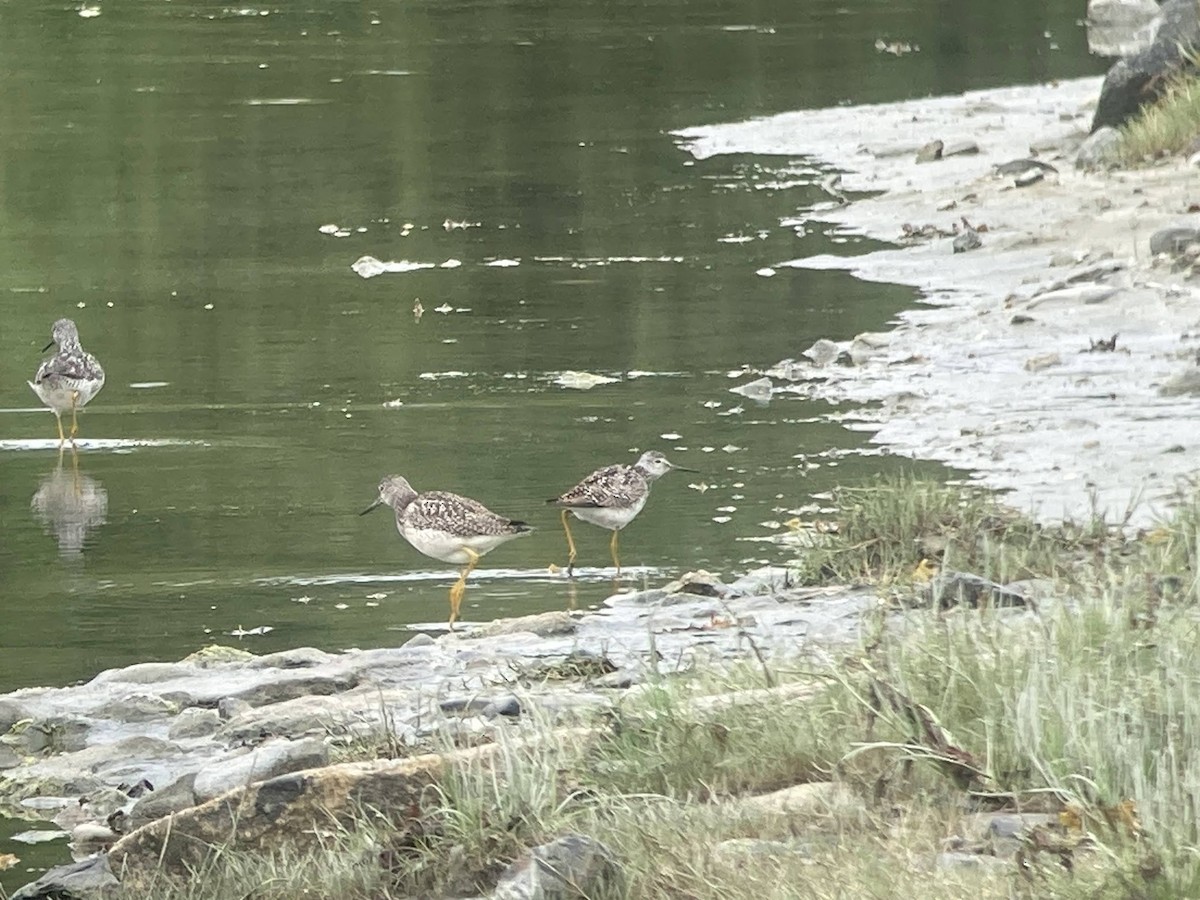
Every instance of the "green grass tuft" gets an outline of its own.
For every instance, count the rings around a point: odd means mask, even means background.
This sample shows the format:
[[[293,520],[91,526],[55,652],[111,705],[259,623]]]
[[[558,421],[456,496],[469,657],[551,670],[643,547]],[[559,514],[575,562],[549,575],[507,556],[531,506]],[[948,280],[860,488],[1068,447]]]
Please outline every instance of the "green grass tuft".
[[[1128,165],[1136,165],[1183,153],[1200,137],[1200,78],[1195,73],[1200,67],[1200,59],[1193,55],[1191,71],[1171,78],[1162,97],[1155,103],[1142,108],[1136,117],[1121,127],[1121,159]]]

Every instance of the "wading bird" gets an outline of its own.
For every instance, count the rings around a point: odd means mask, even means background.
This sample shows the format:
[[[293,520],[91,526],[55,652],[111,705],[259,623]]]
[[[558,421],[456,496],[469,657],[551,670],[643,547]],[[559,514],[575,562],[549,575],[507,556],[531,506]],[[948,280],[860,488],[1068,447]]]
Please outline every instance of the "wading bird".
[[[393,475],[384,478],[379,485],[377,499],[359,515],[364,515],[381,505],[387,505],[395,511],[396,526],[401,535],[422,554],[441,561],[465,566],[459,578],[451,588],[449,626],[452,631],[457,619],[468,576],[483,556],[500,545],[531,532],[532,528],[523,522],[509,519],[492,512],[477,501],[452,493],[437,491],[417,493],[403,476]]]
[[[612,530],[610,549],[613,562],[619,575],[618,539],[619,531],[631,522],[645,506],[653,482],[672,469],[691,472],[696,470],[674,465],[659,451],[647,451],[632,465],[612,465],[596,470],[562,495],[546,501],[562,508],[562,522],[568,544],[568,575],[573,574],[573,564],[577,554],[568,522],[568,512],[582,520]]]
[[[94,356],[83,350],[75,323],[63,317],[52,325],[52,340],[43,348],[44,352],[57,344],[57,353],[42,362],[29,385],[43,403],[54,412],[57,420],[60,448],[66,440],[61,421],[62,414],[69,410],[71,414],[70,438],[73,445],[78,428],[77,414],[103,387],[105,379],[104,371]]]

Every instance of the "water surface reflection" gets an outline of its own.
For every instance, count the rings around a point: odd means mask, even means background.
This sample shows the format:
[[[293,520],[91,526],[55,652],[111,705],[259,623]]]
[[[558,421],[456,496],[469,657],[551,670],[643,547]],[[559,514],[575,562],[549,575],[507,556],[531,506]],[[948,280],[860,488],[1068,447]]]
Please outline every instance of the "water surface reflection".
[[[42,525],[46,534],[53,535],[57,540],[60,556],[64,559],[75,560],[80,558],[89,539],[89,533],[106,523],[108,511],[108,493],[101,482],[81,471],[78,452],[71,450],[69,466],[64,464],[64,452],[60,449],[56,467],[43,476],[30,502],[30,507],[36,521]]]

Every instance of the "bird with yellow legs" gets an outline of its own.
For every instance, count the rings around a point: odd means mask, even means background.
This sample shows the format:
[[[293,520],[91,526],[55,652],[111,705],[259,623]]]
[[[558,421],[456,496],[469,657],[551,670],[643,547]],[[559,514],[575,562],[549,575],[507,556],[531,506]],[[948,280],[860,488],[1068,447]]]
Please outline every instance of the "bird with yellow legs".
[[[377,499],[359,515],[365,515],[383,504],[394,509],[396,526],[400,534],[420,553],[440,561],[465,566],[450,591],[449,598],[450,605],[449,628],[454,631],[468,577],[483,556],[504,543],[530,533],[533,529],[525,523],[496,514],[477,501],[453,493],[438,491],[417,492],[403,476],[394,475],[383,478],[379,485]]]

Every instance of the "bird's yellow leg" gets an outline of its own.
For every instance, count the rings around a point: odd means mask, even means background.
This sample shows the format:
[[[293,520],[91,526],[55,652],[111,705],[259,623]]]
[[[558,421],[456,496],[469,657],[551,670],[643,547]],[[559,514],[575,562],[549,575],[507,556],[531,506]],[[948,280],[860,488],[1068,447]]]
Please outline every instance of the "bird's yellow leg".
[[[79,393],[77,390],[72,392],[72,404],[71,408],[72,414],[72,422],[70,434],[70,438],[73,444],[78,429],[77,420],[77,402]]]
[[[469,548],[463,548],[469,557],[469,561],[450,591],[450,609],[449,629],[453,630],[454,623],[459,617],[459,610],[466,586],[466,580],[481,558],[480,554],[476,553]]]
[[[59,448],[61,452],[65,443],[66,439],[62,426],[61,415],[56,409],[55,414],[59,437]]]
[[[568,561],[567,568],[568,576],[573,576],[573,564],[577,554],[576,549],[568,522],[568,516],[569,510],[563,508],[561,515],[562,523],[568,544]]]
[[[614,529],[610,545],[610,549],[613,561],[616,568],[616,574],[620,574],[621,567],[618,555],[618,543],[619,531]]]

